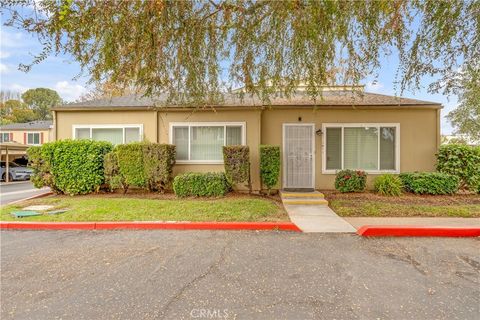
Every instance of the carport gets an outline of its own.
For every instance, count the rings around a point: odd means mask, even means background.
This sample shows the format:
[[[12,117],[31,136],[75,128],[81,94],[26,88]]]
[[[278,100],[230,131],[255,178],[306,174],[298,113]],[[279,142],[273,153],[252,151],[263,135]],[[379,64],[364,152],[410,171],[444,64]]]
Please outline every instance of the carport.
[[[4,143],[0,143],[1,160],[4,161],[6,165],[5,170],[6,173],[5,182],[9,182],[9,162],[12,157],[14,158],[20,156],[26,155],[26,151],[30,146],[22,144],[15,142],[6,142]]]

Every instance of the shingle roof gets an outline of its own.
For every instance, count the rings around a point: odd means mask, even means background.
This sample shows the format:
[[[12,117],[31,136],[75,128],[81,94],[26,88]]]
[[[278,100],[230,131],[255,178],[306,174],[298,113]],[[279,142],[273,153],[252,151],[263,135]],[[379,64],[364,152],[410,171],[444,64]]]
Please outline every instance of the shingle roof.
[[[48,129],[53,125],[53,121],[49,120],[45,120],[39,121],[34,121],[23,123],[13,123],[0,126],[0,130],[29,130],[27,129],[36,130],[44,130]]]
[[[322,97],[316,100],[312,100],[306,93],[300,92],[293,95],[289,98],[283,97],[277,97],[271,98],[271,104],[264,103],[258,98],[245,95],[241,100],[237,94],[225,94],[223,102],[215,105],[219,107],[238,107],[261,106],[267,105],[276,106],[378,106],[412,106],[433,105],[440,106],[440,103],[432,102],[373,93],[364,92],[342,91],[337,90],[324,92]],[[115,97],[68,104],[55,109],[59,110],[66,108],[84,109],[97,108],[114,108],[131,107],[129,108],[144,107],[165,106],[166,96],[156,97],[143,97],[140,95],[126,95],[128,96]],[[168,107],[180,107],[183,105],[168,105]]]

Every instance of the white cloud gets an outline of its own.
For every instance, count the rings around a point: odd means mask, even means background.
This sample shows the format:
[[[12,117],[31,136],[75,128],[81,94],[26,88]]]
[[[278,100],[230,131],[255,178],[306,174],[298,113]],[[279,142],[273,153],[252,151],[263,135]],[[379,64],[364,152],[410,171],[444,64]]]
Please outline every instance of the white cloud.
[[[80,96],[86,93],[86,88],[84,86],[66,81],[60,81],[55,84],[54,88],[59,94],[63,100],[68,101],[73,101],[77,100]]]
[[[371,92],[381,92],[384,86],[380,82],[376,81],[368,81],[366,85],[366,91]]]
[[[11,55],[10,53],[2,50],[0,50],[0,59],[5,59],[10,57]]]
[[[21,32],[10,32],[3,30],[6,28],[1,28],[0,31],[0,41],[2,48],[14,48],[23,47],[29,44],[27,42],[26,40]]]
[[[9,69],[7,65],[3,63],[0,63],[0,74],[3,74],[8,73]]]

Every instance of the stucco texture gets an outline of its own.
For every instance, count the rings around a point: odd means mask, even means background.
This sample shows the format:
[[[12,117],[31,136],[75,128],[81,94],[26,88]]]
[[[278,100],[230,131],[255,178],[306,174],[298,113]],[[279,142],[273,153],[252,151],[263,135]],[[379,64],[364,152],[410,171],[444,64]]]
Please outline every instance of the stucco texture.
[[[172,110],[155,110],[148,109],[135,111],[123,110],[106,110],[98,111],[84,110],[56,111],[56,126],[55,131],[57,139],[63,139],[72,138],[72,125],[92,124],[143,124],[144,139],[152,142],[169,143],[169,128],[171,122],[246,122],[246,144],[250,147],[252,184],[254,190],[260,190],[259,165],[259,144],[266,144],[282,145],[282,123],[314,123],[316,130],[322,128],[323,123],[398,123],[400,127],[400,171],[433,171],[435,167],[435,154],[438,148],[440,138],[439,123],[439,109],[410,107],[396,108],[332,108],[307,108],[285,107],[269,108],[251,107],[240,110],[235,108],[218,110],[207,109],[195,111],[178,109]],[[315,136],[315,188],[320,189],[334,189],[335,174],[322,174],[322,136]],[[176,164],[174,174],[190,171],[202,172],[211,171],[223,171],[223,164]],[[375,175],[369,175],[369,187]]]

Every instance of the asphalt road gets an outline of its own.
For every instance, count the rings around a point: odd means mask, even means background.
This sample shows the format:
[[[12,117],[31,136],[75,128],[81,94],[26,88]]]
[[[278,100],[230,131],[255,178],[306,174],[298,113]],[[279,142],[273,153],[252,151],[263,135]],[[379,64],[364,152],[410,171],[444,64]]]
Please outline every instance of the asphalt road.
[[[476,239],[404,238],[365,239],[354,235],[332,235],[267,232],[167,231],[3,231],[0,236],[1,244],[1,319],[308,319],[478,319],[480,314],[480,240]]]
[[[18,182],[6,183],[4,182],[0,184],[0,205],[4,205],[30,197],[35,195],[44,193],[49,192],[49,188],[36,189],[30,181],[24,181]]]

